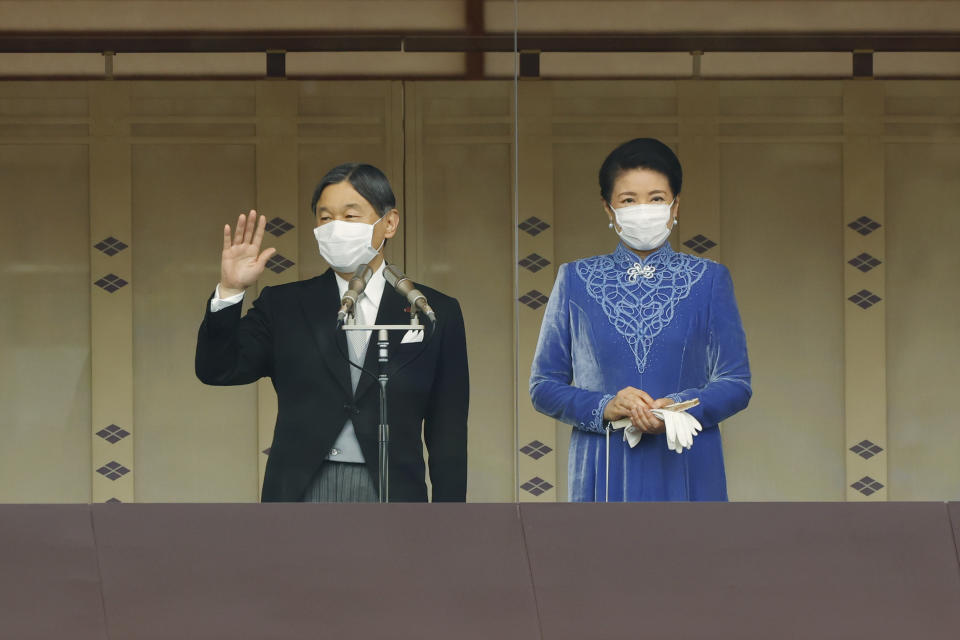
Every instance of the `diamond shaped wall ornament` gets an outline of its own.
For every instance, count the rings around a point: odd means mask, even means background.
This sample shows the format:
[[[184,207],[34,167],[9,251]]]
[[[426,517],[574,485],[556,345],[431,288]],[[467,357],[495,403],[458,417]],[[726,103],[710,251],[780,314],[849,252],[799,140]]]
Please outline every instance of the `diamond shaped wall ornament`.
[[[278,237],[294,228],[294,225],[278,217],[276,217],[266,223],[265,230],[277,237]]]
[[[532,253],[518,262],[519,266],[525,268],[534,273],[535,273],[550,265],[550,261],[536,253]]]
[[[95,433],[96,435],[113,444],[130,435],[130,433],[122,428],[114,424],[112,424]]]
[[[848,300],[860,307],[864,309],[868,309],[882,300],[880,297],[868,290],[864,289],[849,297]]]
[[[875,480],[869,476],[865,476],[851,485],[851,487],[865,496],[869,496],[885,487],[883,484]]]
[[[863,253],[848,261],[849,264],[865,273],[882,264],[882,261],[874,257],[868,253]]]
[[[548,491],[553,488],[553,485],[539,477],[534,477],[519,487],[534,496],[538,496]]]
[[[122,501],[114,497],[106,501],[106,503],[116,504],[118,503],[122,503]]]
[[[262,453],[269,456],[271,451],[271,447],[268,447],[262,451]]]
[[[131,471],[119,463],[114,461],[112,461],[96,470],[96,471],[109,479],[114,481]]]
[[[266,268],[278,274],[283,272],[296,264],[287,258],[278,253],[271,257],[266,264]]]
[[[117,239],[111,236],[110,236],[94,245],[95,248],[107,255],[112,257],[114,255],[122,251],[128,247],[128,245]]]
[[[534,440],[518,450],[523,454],[527,455],[535,460],[537,460],[553,451],[553,449],[544,443],[537,440]]]
[[[716,246],[718,244],[705,236],[697,234],[682,244],[698,254],[702,254]]]
[[[518,228],[531,236],[535,236],[544,231],[550,228],[550,224],[535,217],[531,217],[518,224]]]
[[[866,216],[861,216],[861,217],[848,224],[847,226],[861,235],[866,236],[881,227],[882,225]]]
[[[522,296],[518,300],[523,304],[535,310],[547,303],[548,297],[537,290],[533,289]]]
[[[865,459],[870,459],[884,450],[883,448],[866,439],[849,448],[849,450]]]
[[[111,273],[94,282],[95,285],[101,288],[109,293],[113,293],[129,283],[116,275]]]

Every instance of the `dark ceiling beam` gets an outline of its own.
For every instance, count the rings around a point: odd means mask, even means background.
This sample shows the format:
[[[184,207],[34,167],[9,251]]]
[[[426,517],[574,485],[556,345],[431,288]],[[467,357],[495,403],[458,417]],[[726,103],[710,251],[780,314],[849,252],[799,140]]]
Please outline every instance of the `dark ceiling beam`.
[[[95,53],[109,51],[120,53],[196,52],[333,51],[487,52],[513,52],[514,40],[512,34],[491,35],[455,33],[383,33],[365,34],[282,32],[234,33],[212,32],[166,33],[46,33],[0,32],[0,53]],[[547,52],[782,52],[923,51],[960,51],[960,33],[901,33],[766,34],[666,33],[647,35],[597,34],[584,35],[564,34],[521,35],[518,39],[518,49]]]
[[[960,51],[960,33],[840,34],[734,34],[664,33],[652,35],[597,34],[585,35],[562,34],[519,35],[517,47],[521,50],[537,50],[543,52],[828,52],[850,52],[856,50],[889,51]],[[484,36],[480,37],[433,35],[411,35],[404,38],[405,50],[429,52],[474,50],[508,52],[513,50],[513,37],[508,35]]]
[[[465,11],[466,33],[471,36],[481,36],[485,34],[485,19],[484,12],[485,4],[484,0],[466,0]],[[467,79],[481,79],[484,75],[484,51],[470,51],[465,53],[465,67]]]
[[[222,52],[228,53],[257,52],[276,50],[305,52],[328,51],[401,51],[403,34],[363,34],[243,33],[96,33],[53,33],[35,34],[0,32],[0,52],[39,53],[94,53],[108,51],[123,53]]]

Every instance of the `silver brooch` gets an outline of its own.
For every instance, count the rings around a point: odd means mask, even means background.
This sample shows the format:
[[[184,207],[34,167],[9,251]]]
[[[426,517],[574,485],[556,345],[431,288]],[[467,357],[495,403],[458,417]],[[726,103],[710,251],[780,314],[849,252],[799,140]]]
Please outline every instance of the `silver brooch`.
[[[636,282],[639,277],[643,277],[645,279],[651,279],[654,275],[656,268],[652,265],[643,266],[639,263],[636,263],[628,269],[627,273],[631,282]]]

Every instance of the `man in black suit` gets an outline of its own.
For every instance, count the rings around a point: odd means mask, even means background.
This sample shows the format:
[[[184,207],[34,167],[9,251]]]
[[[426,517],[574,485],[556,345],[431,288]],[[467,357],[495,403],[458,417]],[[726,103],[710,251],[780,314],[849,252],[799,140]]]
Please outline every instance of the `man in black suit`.
[[[243,292],[255,283],[275,249],[260,250],[267,219],[253,211],[239,218],[234,233],[225,225],[220,284],[209,300],[198,336],[195,371],[202,382],[213,385],[248,384],[268,375],[278,395],[278,415],[263,485],[262,501],[356,502],[377,500],[379,399],[377,382],[346,361],[347,356],[368,371],[377,372],[376,344],[368,348],[369,332],[351,331],[349,339],[337,326],[337,313],[349,278],[365,263],[375,271],[356,306],[359,324],[407,324],[410,318],[408,301],[384,280],[383,244],[396,234],[399,222],[394,195],[384,174],[370,165],[351,163],[334,168],[319,182],[311,202],[319,251],[332,267],[319,277],[263,289],[246,316],[240,317]],[[424,332],[391,332],[388,396],[390,435],[389,495],[391,501],[427,501],[423,441],[427,445],[433,501],[465,501],[467,424],[469,390],[465,330],[458,301],[430,288],[418,285],[436,312],[436,322]]]

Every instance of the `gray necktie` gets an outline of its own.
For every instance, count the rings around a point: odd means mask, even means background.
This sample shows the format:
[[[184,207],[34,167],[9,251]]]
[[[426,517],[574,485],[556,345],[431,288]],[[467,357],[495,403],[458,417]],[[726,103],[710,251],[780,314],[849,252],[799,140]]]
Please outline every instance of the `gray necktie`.
[[[363,366],[365,358],[370,335],[371,331],[363,331],[356,330],[347,332],[351,361],[358,365]],[[361,302],[366,299],[362,294],[354,308],[356,324],[361,325],[366,323],[363,315]],[[353,391],[356,391],[361,374],[361,370],[354,366],[350,366],[350,372]]]

